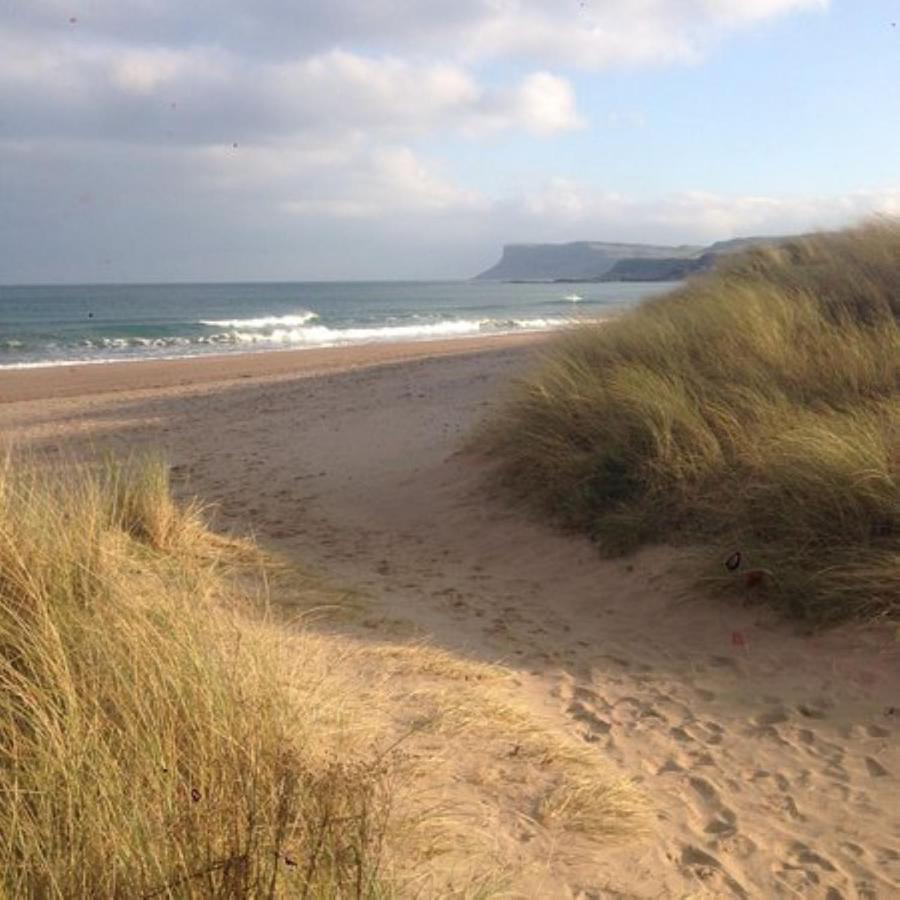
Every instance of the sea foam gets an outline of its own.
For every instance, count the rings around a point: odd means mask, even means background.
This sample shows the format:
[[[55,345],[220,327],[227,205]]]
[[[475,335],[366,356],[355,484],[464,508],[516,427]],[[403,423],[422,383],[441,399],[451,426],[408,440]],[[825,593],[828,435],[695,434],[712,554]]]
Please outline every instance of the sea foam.
[[[291,328],[280,327],[267,330],[237,330],[209,336],[205,340],[211,343],[229,343],[307,345],[322,346],[391,341],[425,340],[446,337],[474,336],[505,333],[522,330],[542,330],[563,326],[567,320],[541,319],[504,320],[490,319],[473,320],[449,320],[411,325],[390,325],[386,326],[335,328],[319,325]]]
[[[205,326],[212,327],[242,329],[277,329],[294,328],[305,324],[318,318],[318,313],[308,310],[304,310],[296,314],[280,316],[268,316],[253,318],[244,318],[221,320],[201,320],[199,324]]]
[[[110,351],[113,355],[100,359],[81,356],[24,361],[10,364],[0,364],[0,369],[35,368],[72,364],[119,362],[143,359],[173,359],[196,357],[206,346],[213,353],[252,347],[258,349],[271,348],[334,347],[370,343],[438,340],[442,338],[487,336],[527,331],[545,331],[565,326],[573,320],[565,318],[440,320],[436,322],[372,327],[332,328],[320,325],[311,325],[294,327],[250,326],[247,322],[302,320],[300,316],[271,317],[241,320],[244,330],[232,328],[211,334],[190,338],[172,336],[163,338],[118,337],[81,340],[78,345],[83,352]]]

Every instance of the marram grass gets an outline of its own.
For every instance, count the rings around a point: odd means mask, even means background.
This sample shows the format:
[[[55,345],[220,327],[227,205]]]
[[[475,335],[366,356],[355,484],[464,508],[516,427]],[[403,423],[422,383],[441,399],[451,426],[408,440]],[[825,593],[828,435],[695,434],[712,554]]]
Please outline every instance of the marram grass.
[[[351,757],[331,759],[311,751],[307,723],[322,717],[326,697],[291,695],[274,633],[227,606],[235,591],[221,571],[226,561],[247,558],[248,550],[207,533],[194,509],[179,510],[169,497],[166,467],[159,463],[97,468],[73,467],[58,471],[0,461],[0,897],[380,897],[379,866],[388,805],[384,766]]]
[[[9,458],[0,461],[0,898],[348,898],[508,896],[522,865],[497,852],[498,823],[537,816],[546,852],[560,844],[590,851],[645,833],[650,818],[647,799],[576,736],[545,727],[516,696],[514,673],[422,645],[360,642],[342,634],[318,634],[287,621],[277,604],[302,598],[286,586],[296,574],[287,562],[267,559],[252,545],[208,532],[196,506],[180,507],[170,497],[167,467],[160,461],[52,466]],[[323,584],[308,589],[313,604],[340,592]],[[481,778],[497,769],[499,759],[510,774]],[[545,867],[542,851],[528,865]]]
[[[746,252],[723,262],[716,270],[607,324],[575,326],[559,338],[536,371],[521,381],[501,412],[486,426],[479,440],[498,458],[503,481],[537,508],[569,526],[587,530],[609,551],[624,551],[646,541],[687,540],[705,547],[711,560],[732,549],[741,549],[743,568],[714,578],[744,587],[751,566],[753,589],[794,615],[818,621],[900,615],[900,222],[881,220],[843,232],[813,235]]]

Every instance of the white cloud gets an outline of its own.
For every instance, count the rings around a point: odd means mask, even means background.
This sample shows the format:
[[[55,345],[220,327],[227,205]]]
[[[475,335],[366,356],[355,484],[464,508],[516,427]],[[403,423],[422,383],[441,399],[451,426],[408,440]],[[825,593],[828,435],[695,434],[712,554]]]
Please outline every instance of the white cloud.
[[[251,135],[257,140],[295,134],[327,133],[333,135],[362,130],[371,135],[380,134],[391,141],[407,135],[444,131],[473,135],[502,130],[523,131],[544,137],[582,125],[571,85],[564,78],[541,71],[526,76],[517,84],[494,86],[479,83],[470,71],[458,64],[422,62],[391,56],[369,56],[345,50],[332,50],[293,60],[272,62],[241,58],[221,49],[179,49],[126,47],[102,44],[73,45],[67,42],[50,49],[26,42],[3,41],[0,34],[0,128],[11,137],[40,133],[56,136],[196,144]]]
[[[539,190],[507,204],[512,228],[517,227],[522,240],[628,239],[642,241],[702,243],[737,236],[798,233],[811,230],[843,227],[875,214],[900,215],[900,189],[863,190],[830,196],[721,194],[699,191],[687,191],[643,198],[602,190],[557,177],[551,179]],[[519,226],[512,225],[518,216]]]
[[[328,124],[341,127],[405,128],[414,130],[443,125],[471,114],[480,101],[482,90],[469,73],[457,66],[446,64],[417,64],[395,57],[368,57],[342,50],[334,50],[301,60],[261,69],[263,91],[274,99],[279,97],[285,111],[303,126]]]
[[[545,72],[534,72],[513,85],[489,86],[478,82],[472,73],[458,64],[413,62],[395,57],[367,57],[344,50],[334,50],[299,61],[283,64],[261,70],[262,88],[270,98],[279,97],[284,114],[292,118],[294,125],[379,131],[387,133],[421,133],[441,128],[476,136],[500,130],[522,130],[545,136],[583,126],[572,87],[565,78]]]
[[[574,93],[569,83],[564,79],[547,72],[537,72],[527,77],[517,90],[517,101],[515,105],[518,118],[532,131],[538,134],[548,134],[583,127],[585,123],[577,111]]]
[[[493,198],[471,191],[440,164],[401,144],[381,145],[356,134],[341,141],[293,139],[275,144],[162,148],[91,142],[0,142],[0,274],[4,280],[174,279],[466,277],[486,268],[496,259],[502,243],[519,241],[614,240],[667,243],[702,243],[739,235],[788,233],[846,225],[877,212],[900,214],[900,189],[849,192],[831,197],[725,194],[694,191],[642,197],[552,178],[542,188],[523,195]]]
[[[94,245],[108,245],[131,264],[118,277],[166,271],[171,277],[191,277],[181,248],[206,246],[206,269],[194,275],[238,276],[239,268],[216,270],[222,245],[234,246],[234,267],[251,254],[268,261],[258,273],[314,272],[328,240],[339,275],[344,232],[365,228],[369,264],[391,266],[388,239],[397,239],[396,273],[404,273],[405,245],[433,248],[434,272],[464,274],[482,265],[444,245],[491,247],[506,240],[597,237],[699,240],[738,232],[783,230],[842,223],[872,208],[900,208],[898,195],[858,194],[819,202],[803,198],[733,197],[688,192],[644,201],[557,178],[515,197],[492,198],[463,184],[439,157],[442,146],[471,141],[460,160],[482,141],[512,137],[518,149],[589,126],[575,96],[573,71],[675,64],[699,60],[730,34],[789,13],[824,9],[828,0],[284,0],[95,0],[74,6],[62,0],[31,0],[6,5],[0,30],[0,278],[26,264],[52,278],[46,259],[92,257]],[[624,109],[604,124],[608,129],[641,127],[640,115]]]
[[[509,56],[592,69],[601,69],[617,65],[656,65],[697,60],[713,45],[734,30],[792,12],[827,8],[829,0],[584,0],[578,3],[553,2],[549,0],[508,0],[501,2],[484,1],[471,18],[464,46],[472,57],[491,58]]]
[[[273,215],[286,213],[295,218],[374,219],[402,215],[427,216],[489,209],[488,199],[454,182],[435,161],[422,158],[406,145],[379,145],[358,134],[338,140],[290,139],[271,144],[208,145],[177,156],[188,170],[194,191],[218,196],[236,210],[249,207]],[[75,147],[70,151],[83,156],[92,152],[90,147]]]
[[[392,143],[409,135],[449,130],[477,137],[512,129],[544,137],[584,126],[571,83],[552,67],[599,69],[616,65],[655,65],[696,59],[731,31],[790,12],[824,8],[828,0],[571,0],[328,0],[257,0],[252,4],[227,0],[143,0],[137,3],[94,0],[75,16],[63,0],[30,0],[9,10],[0,26],[0,122],[4,134],[20,137],[32,134],[201,144],[243,133],[280,135],[324,129],[381,131]],[[485,79],[483,61],[516,58],[525,74],[516,81]],[[185,112],[174,116],[175,103]]]
[[[445,57],[489,59],[513,55],[538,65],[572,64],[594,69],[623,63],[652,64],[695,58],[730,31],[793,12],[826,8],[829,0],[577,0],[364,0],[256,0],[252,4],[230,0],[144,0],[125,4],[119,0],[93,0],[72,27],[70,6],[57,0],[30,0],[7,11],[8,26],[58,32],[81,31],[127,42],[143,41],[155,45],[193,45],[211,43],[249,55],[287,57],[357,44],[379,52],[420,52]]]
[[[308,170],[294,179],[289,188],[282,182],[269,185],[282,195],[277,208],[296,216],[340,218],[374,219],[399,215],[429,215],[485,209],[488,203],[475,192],[467,190],[443,176],[406,146],[360,148],[338,165],[320,165],[312,175]],[[286,148],[285,153],[291,155],[292,151]]]
[[[734,25],[761,20],[794,11],[813,8],[826,8],[829,0],[700,0],[693,4],[695,12],[701,15],[709,15],[727,24]]]
[[[175,82],[178,77],[187,74],[192,75],[197,66],[182,53],[166,50],[129,49],[113,56],[109,61],[110,73],[114,84],[125,92],[139,94],[149,94]]]

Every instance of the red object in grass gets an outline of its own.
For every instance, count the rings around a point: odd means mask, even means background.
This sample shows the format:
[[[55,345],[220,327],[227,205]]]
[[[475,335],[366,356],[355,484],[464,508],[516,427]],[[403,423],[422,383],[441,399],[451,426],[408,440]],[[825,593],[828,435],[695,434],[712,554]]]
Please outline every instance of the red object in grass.
[[[759,586],[763,584],[767,573],[763,570],[752,570],[744,574],[744,583],[747,588],[751,588]]]
[[[745,639],[741,631],[733,631],[731,635],[731,642],[732,646],[737,647],[745,647],[746,645]]]

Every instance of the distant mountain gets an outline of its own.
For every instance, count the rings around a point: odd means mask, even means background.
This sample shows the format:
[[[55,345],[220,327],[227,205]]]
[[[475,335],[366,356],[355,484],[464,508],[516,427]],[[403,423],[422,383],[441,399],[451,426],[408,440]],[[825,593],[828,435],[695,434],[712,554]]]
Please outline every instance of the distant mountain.
[[[562,244],[514,244],[504,246],[501,259],[488,270],[475,277],[480,280],[535,281],[664,281],[681,279],[710,267],[719,256],[755,245],[770,242],[776,239],[759,237],[717,242],[707,247],[689,246],[669,246],[597,242],[577,242]]]

